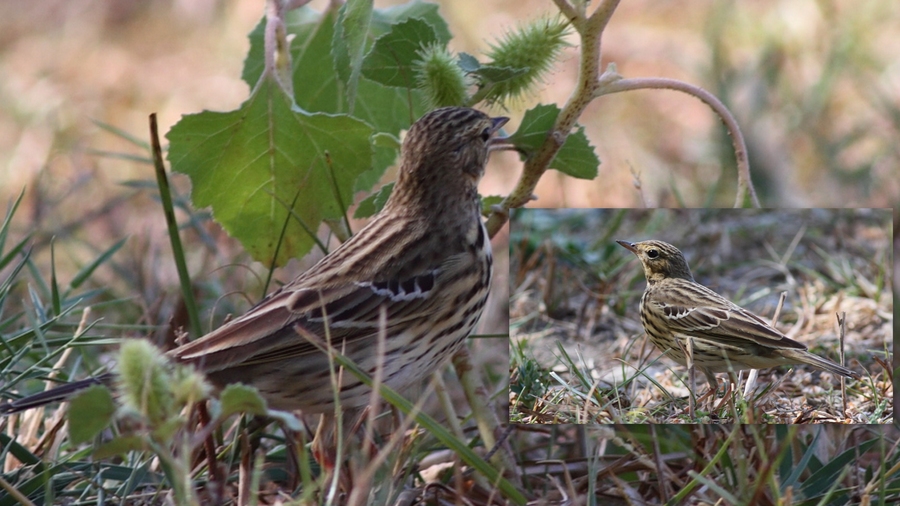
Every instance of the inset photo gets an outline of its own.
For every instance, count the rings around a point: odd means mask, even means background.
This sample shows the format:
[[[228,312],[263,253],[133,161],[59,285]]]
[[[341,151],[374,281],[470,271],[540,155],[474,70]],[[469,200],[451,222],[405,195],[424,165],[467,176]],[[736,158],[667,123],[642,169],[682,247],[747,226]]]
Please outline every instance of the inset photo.
[[[877,424],[893,422],[893,384],[892,214],[890,209],[516,209],[510,221],[510,423],[764,423],[787,424],[814,423]]]

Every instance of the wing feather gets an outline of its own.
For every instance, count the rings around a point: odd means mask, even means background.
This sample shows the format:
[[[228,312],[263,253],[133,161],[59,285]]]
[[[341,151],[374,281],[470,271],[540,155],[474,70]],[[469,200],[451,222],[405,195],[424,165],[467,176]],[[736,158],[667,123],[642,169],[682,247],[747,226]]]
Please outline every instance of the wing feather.
[[[789,338],[768,324],[756,315],[734,304],[707,288],[695,283],[683,286],[685,292],[676,298],[670,297],[674,302],[652,301],[656,312],[668,322],[669,327],[673,332],[700,337],[714,338],[723,342],[738,342],[742,340],[752,341],[762,346],[774,348],[785,348],[807,350],[806,346]]]
[[[202,338],[182,346],[169,353],[180,361],[195,363],[204,371],[222,370],[236,363],[244,365],[274,361],[320,352],[315,344],[297,337],[295,326],[300,325],[311,333],[324,338],[326,321],[332,342],[345,343],[374,336],[379,330],[380,307],[385,306],[390,317],[388,331],[406,322],[420,319],[434,297],[434,289],[442,279],[453,275],[454,255],[442,265],[403,279],[384,279],[347,283],[336,286],[316,288],[303,288],[295,286],[275,292],[241,317],[226,324]]]

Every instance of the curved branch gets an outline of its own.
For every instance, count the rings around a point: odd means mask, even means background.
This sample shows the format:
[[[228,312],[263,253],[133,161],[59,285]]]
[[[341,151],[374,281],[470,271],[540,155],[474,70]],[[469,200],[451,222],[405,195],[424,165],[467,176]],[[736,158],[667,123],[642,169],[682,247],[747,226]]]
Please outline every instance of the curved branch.
[[[630,79],[621,79],[605,84],[596,90],[594,98],[609,94],[642,89],[669,89],[686,93],[697,98],[709,106],[722,120],[732,138],[732,142],[735,153],[738,171],[738,189],[735,203],[735,207],[742,207],[748,191],[752,202],[755,207],[761,206],[752,183],[746,145],[737,121],[727,108],[716,96],[700,87],[674,79],[660,78],[634,78]]]
[[[577,120],[591,101],[603,95],[638,89],[671,89],[684,92],[696,97],[711,107],[723,121],[732,137],[738,168],[738,186],[735,207],[742,207],[748,193],[754,207],[761,207],[751,180],[746,145],[736,120],[720,100],[706,90],[674,79],[656,78],[623,79],[616,72],[615,66],[610,64],[606,72],[600,75],[600,43],[603,32],[620,0],[603,0],[590,16],[586,17],[581,3],[572,4],[567,0],[553,0],[562,14],[567,17],[579,34],[582,42],[577,86],[566,104],[560,112],[542,145],[526,159],[522,175],[513,191],[499,204],[494,207],[486,223],[489,234],[492,238],[508,220],[510,208],[521,207],[534,198],[533,193],[539,180],[561,148]]]

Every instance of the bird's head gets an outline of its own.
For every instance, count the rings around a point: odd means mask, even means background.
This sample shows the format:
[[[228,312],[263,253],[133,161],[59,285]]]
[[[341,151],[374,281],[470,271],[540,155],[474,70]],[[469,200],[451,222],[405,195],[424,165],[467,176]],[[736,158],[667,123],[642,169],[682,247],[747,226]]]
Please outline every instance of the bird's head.
[[[495,134],[509,119],[504,117],[492,118],[478,110],[462,107],[444,107],[427,113],[410,127],[402,146],[400,175],[393,192],[431,195],[435,191],[447,192],[447,187],[456,188],[462,183],[467,193],[477,193],[477,185],[483,175],[490,148],[496,140]]]
[[[642,264],[648,283],[654,283],[667,278],[679,278],[693,281],[693,277],[687,262],[681,251],[672,245],[662,241],[652,240],[633,243],[619,240],[615,241],[636,255]]]

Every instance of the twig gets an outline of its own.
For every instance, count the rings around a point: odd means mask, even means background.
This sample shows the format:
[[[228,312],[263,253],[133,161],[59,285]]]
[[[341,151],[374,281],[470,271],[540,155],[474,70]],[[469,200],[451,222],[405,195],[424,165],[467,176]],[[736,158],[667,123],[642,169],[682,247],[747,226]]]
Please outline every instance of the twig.
[[[220,475],[216,458],[215,445],[212,431],[209,431],[203,441],[203,446],[207,461],[209,481],[213,483],[218,487],[217,490],[220,491],[225,488],[225,483]],[[197,409],[198,421],[203,428],[212,424],[210,415],[206,407],[206,401],[204,400],[196,404]]]
[[[379,393],[379,388],[384,379],[384,368],[386,352],[387,326],[387,306],[382,304],[379,308],[378,330],[376,346],[376,366],[372,379],[373,383],[369,401],[366,425],[366,442],[374,440],[374,426],[381,407],[382,403]],[[364,455],[367,460],[371,460],[370,447],[368,444],[364,444]]]
[[[642,203],[643,208],[649,208],[648,203],[643,191],[641,176],[639,172],[632,166],[630,164],[629,169],[633,178],[633,185],[637,191]]]
[[[662,452],[660,446],[660,438],[655,424],[649,425],[653,449],[654,462],[656,467],[657,475],[659,481],[661,502],[667,503],[672,494],[671,491],[671,482],[667,478],[668,474],[668,470],[664,465],[662,457]]]

